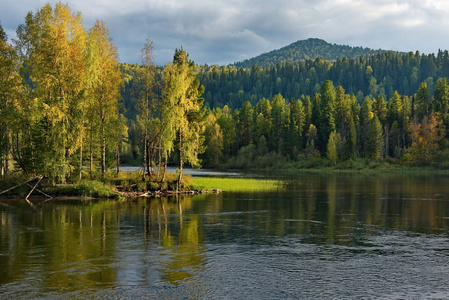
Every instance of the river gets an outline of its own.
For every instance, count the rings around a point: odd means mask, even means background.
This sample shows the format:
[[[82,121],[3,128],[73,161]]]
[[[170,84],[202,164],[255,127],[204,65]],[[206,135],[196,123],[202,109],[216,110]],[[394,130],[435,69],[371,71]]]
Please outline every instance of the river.
[[[34,208],[22,200],[0,201],[0,299],[74,298],[81,299],[332,299],[387,298],[391,299],[430,298],[449,298],[449,178],[440,176],[362,175],[308,175],[282,178],[278,191],[268,192],[206,194],[176,198],[136,199],[127,202],[101,201],[36,201]]]

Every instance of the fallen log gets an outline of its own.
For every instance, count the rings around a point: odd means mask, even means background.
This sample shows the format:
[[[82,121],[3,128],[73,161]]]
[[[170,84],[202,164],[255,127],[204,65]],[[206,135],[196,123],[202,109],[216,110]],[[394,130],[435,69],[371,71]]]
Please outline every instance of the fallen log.
[[[35,189],[36,191],[45,196],[50,199],[47,200],[49,200],[53,198],[53,197],[40,190],[36,188]],[[33,188],[33,186],[27,182],[28,183],[24,183],[28,186],[32,188]],[[14,178],[19,179],[16,176],[12,175]]]
[[[19,184],[11,188],[4,191],[0,192],[0,195],[8,192],[15,189],[20,186],[24,184],[28,184],[27,183],[32,181],[40,177],[38,176],[35,177],[25,182]]]
[[[28,199],[28,198],[32,193],[43,178],[43,177],[44,176],[40,175],[38,180],[37,182],[29,193],[25,198],[26,201],[29,202]]]

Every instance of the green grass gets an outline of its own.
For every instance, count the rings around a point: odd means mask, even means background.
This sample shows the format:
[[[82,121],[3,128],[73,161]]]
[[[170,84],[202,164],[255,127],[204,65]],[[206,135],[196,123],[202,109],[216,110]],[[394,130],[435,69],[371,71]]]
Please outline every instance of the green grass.
[[[74,196],[85,197],[108,198],[117,198],[118,194],[114,192],[112,185],[102,183],[102,182],[94,180],[85,180],[78,184],[72,184],[58,185],[44,188],[45,192],[53,196]]]
[[[192,186],[192,189],[205,190],[209,190],[218,189],[222,191],[235,192],[264,191],[275,191],[280,189],[281,187],[280,181],[274,180],[263,179],[243,178],[230,178],[208,177],[200,177],[196,178],[192,178],[191,182]]]

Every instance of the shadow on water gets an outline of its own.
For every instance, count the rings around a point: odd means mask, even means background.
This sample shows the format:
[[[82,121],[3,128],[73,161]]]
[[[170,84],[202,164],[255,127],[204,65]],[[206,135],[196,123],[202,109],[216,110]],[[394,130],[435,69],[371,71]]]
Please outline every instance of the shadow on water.
[[[0,212],[0,296],[6,298],[82,297],[93,298],[149,297],[154,298],[261,298],[356,298],[368,296],[376,298],[446,297],[449,274],[449,243],[447,239],[449,226],[449,179],[441,177],[410,177],[402,176],[306,175],[284,180],[284,188],[275,192],[253,193],[229,193],[150,199],[136,199],[126,202],[105,201],[89,202],[51,201],[37,204],[38,210],[33,210],[24,202],[2,202]]]

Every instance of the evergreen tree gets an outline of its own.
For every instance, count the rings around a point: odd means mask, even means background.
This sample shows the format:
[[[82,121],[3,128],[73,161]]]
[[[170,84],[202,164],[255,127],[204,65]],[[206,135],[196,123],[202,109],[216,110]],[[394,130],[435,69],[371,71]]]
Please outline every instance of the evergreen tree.
[[[238,111],[238,120],[237,124],[240,143],[240,147],[249,145],[253,143],[253,136],[252,138],[253,130],[253,115],[254,111],[252,106],[250,102],[246,101]]]
[[[405,132],[406,132],[404,120],[406,114],[404,110],[404,102],[400,95],[395,91],[392,97],[389,102],[388,115],[388,119],[390,124],[392,124],[389,133],[389,137],[390,145],[388,148],[393,152],[394,156],[398,158],[402,150],[405,146]]]
[[[365,97],[361,107],[360,114],[360,120],[359,139],[361,148],[361,152],[360,152],[362,156],[366,157],[368,152],[367,148],[368,148],[367,142],[369,134],[369,125],[374,115],[372,111],[372,101],[369,96]]]
[[[336,130],[335,117],[336,95],[334,87],[332,81],[326,80],[321,87],[320,100],[320,108],[319,125],[318,129],[321,137],[322,145],[325,145],[328,140],[329,136],[332,131]]]
[[[388,112],[387,103],[382,95],[381,97],[377,97],[373,102],[373,111],[377,116],[379,119],[379,120],[383,126],[387,123]]]
[[[270,102],[267,98],[263,98],[258,101],[254,111],[256,116],[255,125],[255,140],[258,141],[262,135],[265,139],[270,138],[271,133],[272,129],[272,117],[271,115],[272,111],[272,107]]]
[[[283,148],[286,138],[286,133],[288,128],[289,116],[289,112],[287,109],[288,107],[284,98],[279,94],[278,94],[273,97],[272,104],[272,122],[273,122],[271,135],[271,139],[272,144],[271,149],[273,150],[277,150],[280,154],[284,154],[284,150]]]
[[[237,131],[235,122],[231,111],[228,106],[224,106],[223,109],[217,109],[217,122],[222,132],[223,136],[223,153],[226,158],[228,158],[237,151]]]
[[[438,112],[443,124],[446,128],[449,128],[449,81],[445,78],[441,78],[436,81],[434,96],[434,103],[433,105],[435,112]]]
[[[290,135],[289,133],[290,149],[293,150],[295,146],[298,150],[303,148],[303,143],[302,145],[304,129],[306,122],[306,115],[305,111],[304,106],[301,100],[293,100],[290,104],[290,129],[289,127]]]
[[[389,122],[392,123],[396,121],[400,122],[403,108],[403,104],[400,96],[396,90],[389,102],[389,107],[388,111],[389,115]]]
[[[431,108],[431,104],[430,100],[431,100],[430,94],[426,82],[422,82],[419,86],[418,90],[414,98],[414,114],[418,119],[419,121],[423,119],[423,117],[429,114]]]
[[[378,160],[382,159],[383,155],[384,141],[383,132],[381,124],[377,116],[375,114],[372,119],[369,121],[369,125],[367,129],[366,142],[366,157],[373,160]]]

